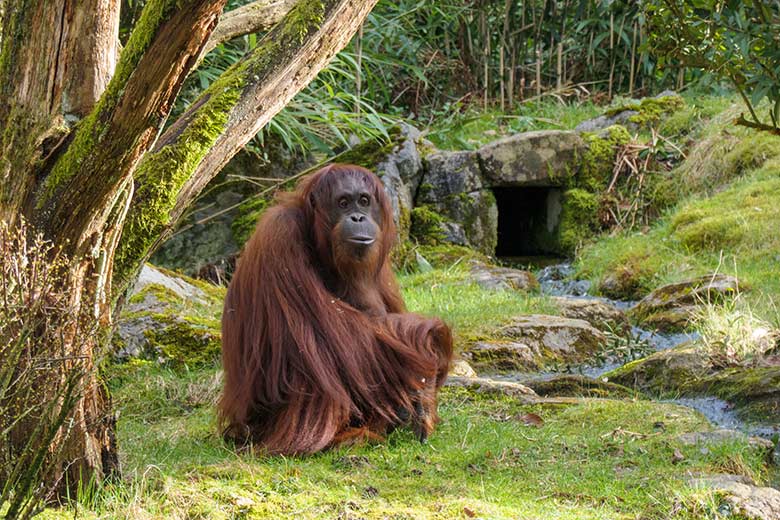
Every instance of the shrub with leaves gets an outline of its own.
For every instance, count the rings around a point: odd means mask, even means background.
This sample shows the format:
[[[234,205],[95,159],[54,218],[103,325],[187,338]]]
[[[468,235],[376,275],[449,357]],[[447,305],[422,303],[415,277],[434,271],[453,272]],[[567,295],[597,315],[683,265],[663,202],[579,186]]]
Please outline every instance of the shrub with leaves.
[[[32,517],[60,483],[64,471],[58,454],[69,439],[69,427],[74,419],[72,413],[79,397],[86,370],[83,360],[64,355],[63,342],[71,335],[86,340],[92,332],[83,328],[79,319],[71,310],[71,295],[64,292],[59,282],[63,272],[68,266],[65,258],[39,235],[33,235],[25,224],[11,230],[0,222],[0,515],[10,519]],[[53,370],[58,377],[50,377]]]
[[[679,64],[708,71],[731,81],[742,97],[750,114],[749,119],[742,114],[736,123],[780,135],[780,41],[777,29],[780,22],[780,3],[776,1],[740,0],[655,0],[648,5],[649,36],[647,49],[658,58],[659,65]],[[770,106],[765,115],[759,115],[759,103],[768,98]]]

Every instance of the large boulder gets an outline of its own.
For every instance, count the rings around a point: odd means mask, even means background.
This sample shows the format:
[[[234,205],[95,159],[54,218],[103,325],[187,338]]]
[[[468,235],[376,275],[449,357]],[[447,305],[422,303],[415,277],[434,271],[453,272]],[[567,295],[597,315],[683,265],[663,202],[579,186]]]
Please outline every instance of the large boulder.
[[[579,159],[586,149],[585,143],[577,133],[569,131],[545,130],[518,134],[510,136],[484,146],[478,152],[484,178],[488,186],[562,186],[577,173],[579,163]]]
[[[605,335],[585,321],[545,315],[529,315],[515,318],[508,324],[500,328],[493,339],[476,342],[464,350],[463,357],[471,361],[473,365],[502,370],[537,370],[549,364],[562,363],[578,363],[586,361],[601,349],[606,343]]]
[[[497,238],[497,222],[498,216],[496,202],[492,192],[483,186],[477,153],[468,151],[460,152],[435,151],[424,158],[425,171],[417,193],[416,204],[430,207],[446,219],[446,240],[461,245],[467,245],[485,254],[494,254]]]
[[[736,295],[739,289],[739,283],[735,277],[721,274],[712,274],[663,286],[651,292],[630,310],[631,317],[643,325],[666,331],[680,330],[687,327],[700,304],[708,302],[717,302]]]

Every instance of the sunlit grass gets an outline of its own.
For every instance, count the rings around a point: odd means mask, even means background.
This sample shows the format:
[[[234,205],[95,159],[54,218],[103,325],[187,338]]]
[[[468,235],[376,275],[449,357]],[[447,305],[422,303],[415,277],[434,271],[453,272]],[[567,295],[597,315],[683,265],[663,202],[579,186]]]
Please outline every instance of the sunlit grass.
[[[340,449],[306,457],[267,457],[239,454],[221,441],[214,422],[215,368],[182,373],[142,364],[127,368],[115,382],[114,398],[120,413],[119,436],[125,479],[81,500],[78,518],[360,518],[443,519],[467,517],[466,509],[483,518],[524,518],[585,519],[666,518],[677,502],[687,506],[676,518],[714,518],[713,508],[702,514],[699,503],[718,503],[706,494],[692,490],[683,482],[689,472],[711,472],[724,467],[737,468],[752,477],[763,479],[761,456],[740,440],[706,451],[680,445],[675,439],[679,433],[709,428],[705,420],[691,410],[672,405],[647,402],[584,400],[578,404],[524,405],[508,397],[478,395],[449,387],[442,392],[440,411],[443,420],[427,446],[419,444],[408,431],[399,430],[381,444]],[[524,413],[537,413],[545,423],[539,428],[526,427],[514,417]],[[676,447],[685,457],[677,463],[672,455]],[[71,507],[61,511],[63,518],[75,516]],[[169,395],[174,405],[164,401]]]

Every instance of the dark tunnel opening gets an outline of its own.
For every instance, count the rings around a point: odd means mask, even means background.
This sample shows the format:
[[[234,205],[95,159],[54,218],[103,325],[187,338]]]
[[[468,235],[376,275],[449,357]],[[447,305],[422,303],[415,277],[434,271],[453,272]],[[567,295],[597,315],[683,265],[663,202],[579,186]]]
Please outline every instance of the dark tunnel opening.
[[[506,258],[551,255],[557,255],[559,251],[557,236],[561,207],[561,189],[552,187],[505,187],[493,189],[498,209],[498,234],[496,256]]]

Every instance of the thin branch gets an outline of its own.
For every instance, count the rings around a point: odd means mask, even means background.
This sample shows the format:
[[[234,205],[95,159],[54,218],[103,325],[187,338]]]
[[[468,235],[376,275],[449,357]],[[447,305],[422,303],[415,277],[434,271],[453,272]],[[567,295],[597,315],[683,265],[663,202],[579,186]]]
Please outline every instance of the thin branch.
[[[219,45],[232,39],[249,34],[269,30],[283,19],[283,18],[295,4],[295,0],[258,0],[223,14],[218,24],[204,48],[203,56]]]
[[[780,136],[780,128],[771,125],[763,124],[765,123],[751,121],[745,118],[743,113],[735,121],[736,125],[747,127],[767,132],[774,135]]]

